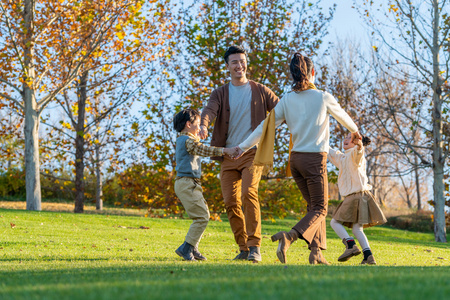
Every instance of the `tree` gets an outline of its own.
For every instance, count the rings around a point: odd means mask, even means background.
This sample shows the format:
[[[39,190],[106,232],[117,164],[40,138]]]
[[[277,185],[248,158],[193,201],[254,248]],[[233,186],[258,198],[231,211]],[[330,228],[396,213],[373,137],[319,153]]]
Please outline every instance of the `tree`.
[[[44,108],[76,80],[83,77],[92,65],[88,65],[94,56],[101,63],[104,49],[100,49],[105,40],[115,34],[119,40],[113,45],[106,45],[108,51],[113,51],[115,47],[128,47],[133,41],[137,46],[140,42],[137,36],[133,38],[135,33],[131,32],[131,38],[123,40],[126,35],[127,22],[121,27],[124,15],[136,32],[141,25],[140,8],[143,1],[139,0],[109,1],[96,2],[92,0],[79,2],[53,0],[49,1],[38,1],[28,0],[18,1],[2,0],[0,25],[2,49],[0,80],[0,96],[5,99],[14,103],[25,120],[25,156],[27,203],[27,209],[40,210],[41,197],[40,184],[39,140],[38,135],[40,117]],[[106,63],[103,68],[110,68]],[[133,59],[130,56],[124,59]]]
[[[153,74],[148,69],[155,57],[155,49],[163,43],[164,30],[162,28],[165,22],[160,11],[161,5],[155,0],[150,2],[136,1],[116,1],[110,6],[97,5],[96,3],[84,3],[84,10],[95,16],[83,24],[84,30],[90,32],[98,25],[98,18],[115,19],[110,28],[97,43],[97,49],[82,66],[82,72],[78,79],[57,100],[65,114],[68,122],[61,120],[59,126],[50,125],[52,129],[67,132],[64,139],[60,139],[60,144],[70,144],[75,150],[73,163],[75,168],[75,212],[83,212],[85,193],[84,184],[86,159],[86,154],[95,152],[96,157],[93,162],[97,179],[97,207],[101,209],[101,163],[107,157],[101,158],[101,149],[106,153],[108,147],[113,148],[113,155],[107,155],[111,161],[118,161],[117,154],[121,148],[116,144],[125,142],[127,137],[122,134],[115,134],[122,126],[121,121],[139,92]],[[95,44],[94,36],[90,36],[85,39],[85,44],[90,45]],[[154,8],[150,5],[157,4]],[[158,14],[154,15],[157,10]]]
[[[450,95],[444,86],[449,79],[450,56],[448,39],[450,31],[450,8],[445,1],[431,0],[427,1],[394,0],[376,7],[376,12],[372,1],[365,1],[363,5],[359,6],[360,12],[368,17],[368,23],[378,41],[374,48],[379,60],[390,74],[396,74],[395,77],[407,80],[412,83],[415,89],[427,92],[430,109],[425,111],[429,114],[421,125],[415,124],[419,131],[430,138],[425,145],[406,142],[405,138],[398,145],[404,149],[404,153],[413,152],[418,158],[420,163],[427,163],[429,159],[417,150],[427,148],[433,159],[428,164],[433,169],[434,218],[435,240],[439,242],[446,242],[444,180],[446,161],[449,155],[448,143],[445,143],[445,135],[443,131],[443,125],[448,119],[448,100]],[[405,132],[409,128],[402,128],[401,133]],[[415,109],[414,102],[410,106]],[[383,17],[382,22],[377,16]],[[383,45],[387,51],[383,51]]]

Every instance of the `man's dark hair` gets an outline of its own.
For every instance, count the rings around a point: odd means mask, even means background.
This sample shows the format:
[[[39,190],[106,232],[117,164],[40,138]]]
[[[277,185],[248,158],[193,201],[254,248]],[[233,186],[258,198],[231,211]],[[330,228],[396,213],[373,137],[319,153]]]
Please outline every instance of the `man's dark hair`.
[[[224,59],[227,64],[228,64],[228,59],[230,55],[235,54],[241,53],[246,55],[247,57],[247,53],[245,49],[239,46],[230,46],[227,50],[224,55]]]
[[[193,109],[184,109],[176,114],[174,117],[173,122],[174,129],[178,132],[181,132],[185,127],[187,121],[191,122],[192,123],[197,119],[195,118],[200,117],[200,113],[197,110]]]

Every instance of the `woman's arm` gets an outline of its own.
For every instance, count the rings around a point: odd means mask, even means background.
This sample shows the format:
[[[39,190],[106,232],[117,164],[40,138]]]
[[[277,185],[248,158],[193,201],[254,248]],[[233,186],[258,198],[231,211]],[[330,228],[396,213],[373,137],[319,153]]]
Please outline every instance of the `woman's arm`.
[[[246,152],[246,151],[254,146],[259,143],[262,134],[263,128],[265,121],[269,118],[270,114],[275,113],[275,128],[277,127],[285,121],[285,117],[283,105],[285,103],[282,98],[278,104],[270,113],[263,122],[261,122],[258,126],[246,140],[240,144],[239,143],[239,147],[242,151]]]
[[[327,111],[342,125],[348,129],[351,133],[355,133],[359,130],[357,126],[350,117],[342,108],[336,100],[331,94],[327,93],[324,94],[324,99],[326,103],[327,107]]]

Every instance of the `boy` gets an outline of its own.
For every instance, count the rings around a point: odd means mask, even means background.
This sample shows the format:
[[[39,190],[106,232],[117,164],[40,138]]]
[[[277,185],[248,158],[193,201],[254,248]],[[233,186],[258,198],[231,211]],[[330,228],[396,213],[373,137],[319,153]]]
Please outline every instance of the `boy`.
[[[185,241],[175,252],[186,261],[207,260],[198,250],[198,244],[207,225],[210,216],[207,204],[202,193],[202,188],[200,184],[201,170],[201,156],[207,157],[229,155],[234,155],[235,149],[233,148],[209,147],[199,142],[200,122],[200,113],[193,109],[185,109],[175,115],[173,122],[175,130],[181,133],[176,142],[176,169],[177,175],[175,183],[175,192],[180,200],[188,215],[193,221],[186,236]]]

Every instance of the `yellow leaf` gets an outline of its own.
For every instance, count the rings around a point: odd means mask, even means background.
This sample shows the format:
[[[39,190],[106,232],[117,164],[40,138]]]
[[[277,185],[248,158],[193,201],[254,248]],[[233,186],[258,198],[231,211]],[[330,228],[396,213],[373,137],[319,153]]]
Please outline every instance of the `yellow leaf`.
[[[125,33],[123,32],[119,32],[115,34],[117,35],[117,37],[121,40],[125,37]]]

